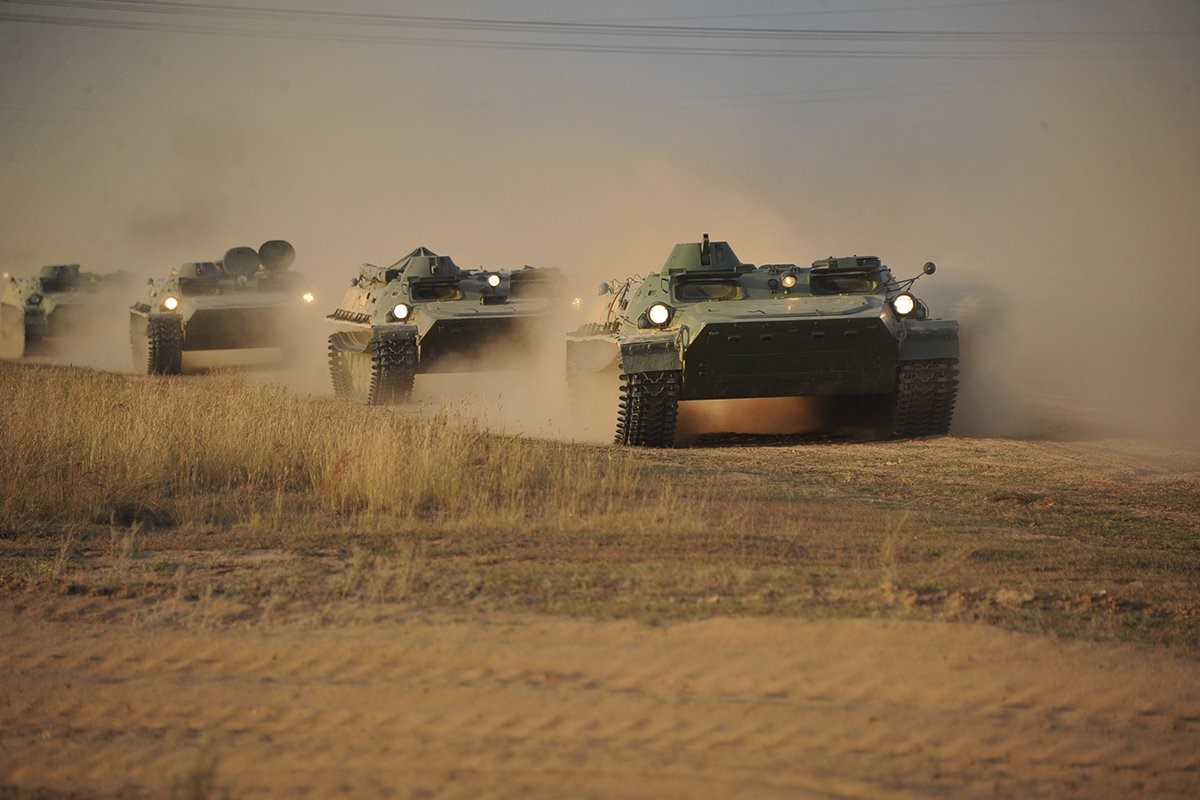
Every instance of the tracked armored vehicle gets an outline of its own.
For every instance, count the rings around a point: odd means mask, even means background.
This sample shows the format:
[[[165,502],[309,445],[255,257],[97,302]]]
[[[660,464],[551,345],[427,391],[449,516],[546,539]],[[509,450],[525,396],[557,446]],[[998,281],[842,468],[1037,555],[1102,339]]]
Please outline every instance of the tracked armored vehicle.
[[[401,403],[410,396],[416,375],[424,373],[483,371],[499,367],[502,356],[518,354],[524,343],[555,311],[562,278],[557,269],[526,267],[514,270],[462,269],[448,258],[421,246],[388,268],[364,263],[339,308],[327,317],[344,328],[329,336],[329,365],[335,395],[369,405]]]
[[[0,358],[15,359],[44,350],[48,344],[61,341],[64,348],[70,349],[70,339],[83,337],[93,333],[106,315],[119,311],[119,293],[133,284],[131,277],[123,272],[101,275],[81,271],[78,264],[45,265],[36,277],[7,277],[0,294]]]
[[[791,264],[752,265],[741,262],[727,242],[709,241],[706,233],[702,242],[677,244],[659,272],[603,285],[593,318],[567,337],[567,373],[576,399],[582,394],[578,385],[605,381],[619,385],[615,442],[627,445],[668,447],[674,444],[678,403],[691,400],[783,397],[825,397],[842,419],[882,437],[917,437],[948,433],[958,386],[958,322],[930,318],[928,307],[909,290],[917,278],[897,280],[877,256],[855,256],[823,259],[804,267]],[[933,274],[934,264],[926,263],[923,274]]]
[[[312,293],[305,290],[302,277],[289,269],[295,258],[294,248],[287,241],[275,240],[264,243],[259,250],[249,247],[232,247],[220,261],[183,263],[165,278],[150,281],[141,300],[130,308],[130,333],[134,364],[152,374],[179,374],[185,352],[246,350],[253,348],[277,348],[285,358],[291,341],[290,326],[298,321],[298,312],[314,300]]]

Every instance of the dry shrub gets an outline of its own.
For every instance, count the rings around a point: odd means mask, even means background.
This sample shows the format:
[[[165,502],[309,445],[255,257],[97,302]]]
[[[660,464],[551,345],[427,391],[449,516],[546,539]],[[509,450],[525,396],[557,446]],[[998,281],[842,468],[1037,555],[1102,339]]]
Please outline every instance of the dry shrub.
[[[0,452],[0,517],[27,525],[102,524],[193,527],[244,525],[255,531],[312,528],[351,518],[356,526],[409,527],[432,524],[482,530],[524,525],[553,530],[610,518],[617,512],[640,525],[638,509],[646,505],[669,508],[678,503],[661,483],[644,486],[632,455],[601,447],[575,446],[493,435],[449,411],[422,417],[400,408],[364,408],[328,399],[299,396],[279,387],[253,385],[235,372],[180,378],[133,377],[59,368],[1,365],[5,405]]]

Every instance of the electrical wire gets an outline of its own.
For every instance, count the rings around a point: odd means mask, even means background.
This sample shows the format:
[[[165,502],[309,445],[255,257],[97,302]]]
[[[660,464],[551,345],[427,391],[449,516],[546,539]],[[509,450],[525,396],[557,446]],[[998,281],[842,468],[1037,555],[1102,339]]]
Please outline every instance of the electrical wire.
[[[1035,46],[1049,44],[1058,46],[1200,36],[1190,31],[1115,32],[852,29],[779,28],[517,20],[291,9],[200,2],[136,0],[5,0],[0,6],[0,21],[90,28],[362,43],[608,54],[777,58],[826,58],[955,59],[1029,57],[1062,53],[1039,52]],[[148,15],[167,19],[21,13],[10,10],[17,5],[90,12]],[[246,30],[197,20],[243,20],[319,27]],[[482,38],[376,33],[381,28],[397,30],[493,34]],[[769,42],[768,46],[732,45],[734,41]],[[494,38],[498,35],[533,35],[533,39]],[[631,38],[664,40],[656,43],[629,43]],[[683,42],[698,40],[721,40],[721,44]],[[830,43],[869,45],[856,47],[834,46]],[[368,25],[373,31],[354,30]]]

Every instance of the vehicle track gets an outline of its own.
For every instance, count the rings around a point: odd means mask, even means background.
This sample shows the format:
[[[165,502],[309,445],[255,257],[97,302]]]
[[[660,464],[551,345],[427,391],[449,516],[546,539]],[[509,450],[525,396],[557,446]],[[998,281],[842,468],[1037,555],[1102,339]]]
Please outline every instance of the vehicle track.
[[[869,621],[719,620],[654,629],[632,623],[413,613],[393,622],[342,627],[200,630],[97,623],[49,623],[6,605],[1,631],[12,646],[0,659],[7,680],[0,708],[0,785],[128,796],[160,796],[168,780],[207,746],[217,759],[217,782],[239,797],[419,794],[453,797],[569,795],[787,797],[1061,796],[1113,797],[1137,790],[1157,797],[1190,796],[1200,772],[1200,663],[1168,652],[1079,642],[1067,643],[970,626],[902,624]]]

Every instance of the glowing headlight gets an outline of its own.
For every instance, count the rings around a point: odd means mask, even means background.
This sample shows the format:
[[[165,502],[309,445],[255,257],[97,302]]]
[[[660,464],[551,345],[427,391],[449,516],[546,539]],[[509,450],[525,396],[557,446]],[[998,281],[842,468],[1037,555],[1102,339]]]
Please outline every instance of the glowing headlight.
[[[912,295],[905,293],[897,296],[891,301],[892,307],[899,316],[906,316],[912,313],[916,307],[916,303],[915,299]]]
[[[163,300],[162,307],[169,311],[173,311],[177,309],[179,305],[179,301],[176,297],[168,296]]]
[[[655,303],[647,310],[647,317],[652,324],[657,325],[664,325],[670,319],[671,311],[669,307],[662,303]]]
[[[410,307],[407,304],[399,303],[392,309],[392,315],[396,320],[401,321],[405,320],[410,315],[411,311]]]
[[[789,273],[782,276],[779,283],[785,288],[793,288],[797,283],[797,278],[795,274]]]
[[[306,292],[301,296],[302,300],[306,303],[310,303],[314,301],[316,296],[311,292]]]
[[[571,300],[571,306],[576,309],[580,308],[582,304],[582,298],[576,297]]]
[[[492,273],[487,276],[486,281],[489,286],[494,288],[499,286],[501,282],[501,278],[499,274]]]

